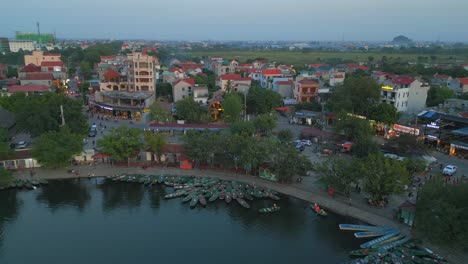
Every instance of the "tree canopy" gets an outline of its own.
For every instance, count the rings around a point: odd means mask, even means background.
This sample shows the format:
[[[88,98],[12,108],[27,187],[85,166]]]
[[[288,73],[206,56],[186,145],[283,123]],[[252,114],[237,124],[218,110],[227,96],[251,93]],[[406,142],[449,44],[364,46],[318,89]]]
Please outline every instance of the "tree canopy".
[[[190,123],[196,123],[200,122],[202,118],[202,114],[206,112],[204,108],[199,103],[194,101],[192,97],[188,97],[183,99],[176,102],[176,113],[179,120],[185,120]]]
[[[254,126],[257,131],[257,132],[269,134],[276,126],[276,121],[274,117],[269,114],[261,114],[256,117],[253,122],[254,124]]]
[[[172,117],[168,111],[161,106],[159,102],[155,101],[154,103],[150,105],[149,110],[150,108],[150,118],[152,121],[161,122],[168,122],[172,120]]]
[[[223,108],[223,118],[225,122],[234,122],[240,119],[240,115],[242,111],[242,100],[240,96],[236,93],[230,93],[226,95],[222,104]]]
[[[145,130],[144,137],[145,145],[150,149],[152,153],[156,154],[157,160],[159,160],[161,156],[162,152],[162,148],[167,145],[167,144],[163,135],[164,134],[159,133],[155,133],[151,130],[147,130],[146,132]]]
[[[43,167],[50,168],[57,168],[64,167],[68,165],[72,156],[78,154],[83,148],[81,135],[71,133],[70,129],[65,127],[57,131],[49,131],[42,134],[35,142],[32,148],[32,155]]]
[[[353,141],[359,138],[366,138],[372,136],[372,130],[369,121],[348,115],[343,113],[339,115],[338,119],[334,127],[335,132],[338,134],[342,134],[346,136],[349,140]]]
[[[97,140],[97,146],[102,149],[103,152],[111,155],[112,159],[119,161],[129,161],[130,158],[136,155],[143,145],[140,140],[141,130],[134,128],[129,128],[125,126],[121,126],[119,127],[110,129],[110,133],[106,135],[101,139]]]
[[[371,106],[379,102],[380,92],[379,87],[375,81],[369,78],[361,77],[351,77],[345,79],[343,85],[338,86],[334,89],[329,102],[332,111],[337,112],[342,112],[353,113],[363,115],[367,115]]]
[[[314,168],[316,172],[322,175],[322,181],[328,185],[343,193],[347,196],[349,196],[352,188],[351,184],[356,182],[359,178],[359,174],[356,171],[356,163],[359,161],[355,159],[346,159],[340,158],[336,159],[330,159],[320,164],[315,164]]]
[[[443,104],[446,99],[455,98],[456,98],[456,96],[455,92],[447,87],[444,86],[440,87],[431,86],[429,90],[428,91],[426,102],[426,107],[438,106],[439,104]]]
[[[264,114],[272,112],[276,108],[282,105],[282,100],[281,95],[270,89],[261,88],[256,85],[252,84],[247,95],[247,112],[253,114]]]
[[[384,103],[378,103],[380,104],[373,105],[370,107],[369,112],[369,118],[378,122],[381,122],[388,125],[392,125],[396,123],[400,117],[400,114],[394,106],[390,104]]]

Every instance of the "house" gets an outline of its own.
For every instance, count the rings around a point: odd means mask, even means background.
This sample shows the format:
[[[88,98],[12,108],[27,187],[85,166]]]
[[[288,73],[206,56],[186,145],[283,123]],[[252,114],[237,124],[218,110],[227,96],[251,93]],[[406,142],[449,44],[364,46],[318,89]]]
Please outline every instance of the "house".
[[[44,51],[34,51],[33,50],[32,55],[24,55],[24,57],[25,65],[32,64],[37,65],[41,65],[43,61],[52,62],[61,62],[61,54],[47,53],[42,52]]]
[[[220,76],[225,74],[234,73],[239,64],[236,60],[231,60],[233,61],[223,61],[222,63],[216,62],[212,64],[213,70],[216,76]]]
[[[330,86],[334,87],[335,86],[339,84],[340,84],[344,83],[345,77],[345,73],[337,73],[335,74],[330,76],[329,82]]]
[[[279,77],[283,77],[283,74],[281,70],[277,69],[264,69],[261,71],[260,78],[260,83],[262,87],[267,88],[272,88],[273,85],[272,84],[273,79]]]
[[[288,99],[293,98],[293,93],[294,87],[295,85],[293,80],[285,79],[287,78],[275,78],[273,82],[273,90],[278,93],[284,98]]]
[[[454,78],[449,81],[449,86],[447,86],[458,94],[462,94],[468,92],[468,77],[463,77],[465,78]]]
[[[201,85],[195,84],[195,85],[193,88],[193,98],[195,102],[198,102],[204,105],[205,105],[208,103],[208,99],[209,95],[208,88],[206,85]]]
[[[319,83],[316,81],[308,79],[302,79],[304,80],[296,81],[295,83],[294,96],[296,100],[300,103],[304,103],[308,102],[317,101],[318,99]]]
[[[252,80],[256,81],[260,81],[261,71],[261,70],[253,68],[251,69],[249,69],[247,75],[248,73],[248,77],[252,78]]]
[[[54,79],[54,77],[52,73],[42,72],[26,72],[25,75],[24,79],[21,79],[20,82],[21,85],[32,84],[42,85],[50,87],[52,86],[52,82]]]
[[[435,75],[434,73],[432,80],[431,79],[431,84],[434,86],[449,86],[452,79],[449,75],[441,74],[436,73]]]
[[[184,79],[175,81],[172,85],[173,91],[173,102],[176,102],[190,96],[192,96],[193,88],[195,85],[195,80],[191,78],[186,78]]]
[[[11,94],[19,92],[23,92],[27,94],[27,95],[32,94],[38,93],[39,94],[46,92],[49,92],[50,90],[49,86],[44,85],[32,84],[26,84],[24,85],[14,85],[9,87],[7,91],[7,93]]]
[[[0,159],[0,168],[6,169],[9,170],[28,169],[33,168],[40,167],[40,165],[37,160],[33,158],[31,154],[31,150],[27,149],[23,150],[17,150],[13,152],[13,155],[2,159]]]
[[[252,81],[252,78],[248,77],[243,77],[239,74],[225,74],[219,77],[218,77],[216,81],[216,85],[221,88],[221,90],[228,92],[233,91],[245,91],[245,90],[247,86],[247,90],[249,89]]]

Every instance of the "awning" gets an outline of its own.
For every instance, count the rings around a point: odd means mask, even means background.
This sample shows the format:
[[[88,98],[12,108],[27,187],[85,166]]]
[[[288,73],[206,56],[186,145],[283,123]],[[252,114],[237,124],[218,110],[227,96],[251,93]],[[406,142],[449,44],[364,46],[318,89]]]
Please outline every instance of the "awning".
[[[276,108],[275,109],[275,110],[280,111],[288,111],[291,109],[288,107],[278,107]]]
[[[461,149],[468,150],[468,144],[463,142],[456,141],[452,141],[450,145],[452,147],[453,147],[457,149]]]
[[[451,131],[451,133],[461,135],[468,136],[468,127],[465,127],[463,128]]]

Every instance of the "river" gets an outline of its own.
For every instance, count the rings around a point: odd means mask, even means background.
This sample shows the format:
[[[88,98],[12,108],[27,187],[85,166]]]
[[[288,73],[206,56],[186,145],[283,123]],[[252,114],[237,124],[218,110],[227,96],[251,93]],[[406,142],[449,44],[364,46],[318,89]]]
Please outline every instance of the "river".
[[[162,197],[172,190],[164,186],[146,187],[138,184],[107,182],[101,178],[76,180],[55,180],[35,190],[12,190],[0,191],[0,264],[30,263],[38,264],[63,263],[110,263],[114,264],[127,263],[201,263],[205,264],[216,263],[228,264],[233,263],[342,263],[348,261],[348,251],[359,248],[360,242],[349,233],[340,232],[337,227],[339,223],[353,223],[352,219],[332,214],[325,218],[318,216],[306,207],[304,202],[295,198],[282,196],[278,204],[282,209],[272,214],[260,214],[256,210],[273,204],[273,200],[257,200],[251,203],[251,209],[242,208],[234,201],[228,205],[223,201],[210,202],[206,208],[198,207],[192,209],[178,198],[167,200]]]

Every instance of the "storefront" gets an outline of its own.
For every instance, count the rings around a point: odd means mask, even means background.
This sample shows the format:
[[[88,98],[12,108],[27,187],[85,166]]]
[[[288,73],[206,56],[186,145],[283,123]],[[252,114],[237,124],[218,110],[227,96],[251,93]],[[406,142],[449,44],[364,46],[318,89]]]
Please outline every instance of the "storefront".
[[[117,91],[112,91],[110,92],[97,92],[95,95],[94,100],[90,100],[89,103],[90,111],[95,114],[101,114],[105,118],[115,119],[132,120],[140,121],[145,110],[154,102],[154,94],[148,93],[136,93]]]
[[[464,159],[468,159],[468,144],[466,143],[461,142],[457,141],[452,141],[450,145],[449,155],[452,156],[457,156]]]

